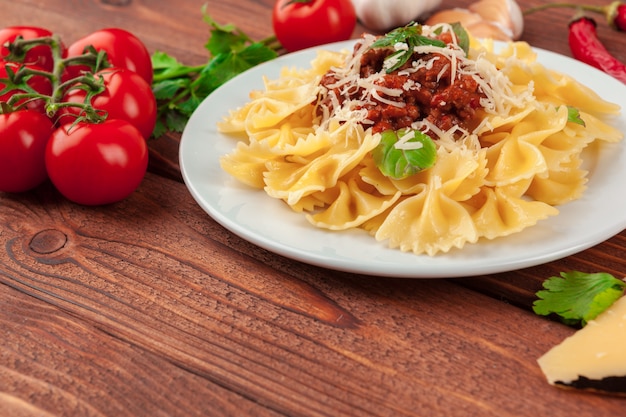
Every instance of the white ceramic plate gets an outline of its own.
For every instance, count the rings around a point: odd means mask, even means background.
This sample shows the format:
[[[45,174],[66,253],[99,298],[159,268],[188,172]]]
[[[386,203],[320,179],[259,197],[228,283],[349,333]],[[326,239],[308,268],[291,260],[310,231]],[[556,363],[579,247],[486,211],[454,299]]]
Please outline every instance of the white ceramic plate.
[[[503,272],[537,265],[568,256],[606,240],[626,228],[626,185],[626,143],[604,146],[588,155],[589,179],[588,188],[581,199],[559,207],[560,213],[516,234],[491,241],[483,240],[435,257],[421,256],[392,249],[360,230],[334,232],[317,228],[308,223],[303,214],[294,213],[283,202],[267,196],[264,191],[250,189],[233,179],[220,168],[219,159],[221,155],[231,152],[237,143],[234,138],[219,134],[215,125],[229,110],[239,107],[248,101],[249,91],[263,88],[262,77],[277,78],[283,66],[308,68],[315,54],[315,48],[284,56],[253,68],[225,84],[206,99],[191,117],[182,136],[180,148],[180,164],[185,183],[198,204],[215,220],[237,235],[265,249],[296,260],[333,269],[378,276],[425,278],[461,277]],[[598,70],[572,59],[544,50],[537,50],[539,63],[569,74],[585,83],[606,99],[621,105],[624,111],[614,124],[626,133],[626,86]],[[351,48],[352,41],[320,47],[327,49]]]

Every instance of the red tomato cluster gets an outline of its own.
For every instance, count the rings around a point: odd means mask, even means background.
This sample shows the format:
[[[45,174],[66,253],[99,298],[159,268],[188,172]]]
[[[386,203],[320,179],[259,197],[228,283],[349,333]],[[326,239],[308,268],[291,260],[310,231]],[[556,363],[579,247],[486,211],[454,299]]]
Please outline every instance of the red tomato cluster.
[[[100,29],[66,47],[49,30],[33,27],[9,27],[0,30],[0,191],[13,193],[31,190],[49,179],[68,200],[85,205],[99,205],[117,202],[132,194],[142,181],[148,166],[147,140],[155,127],[157,110],[156,100],[151,88],[153,74],[150,54],[144,44],[130,32],[118,28]],[[86,64],[84,57],[89,53],[93,57],[106,52],[106,66],[96,70]],[[25,47],[19,54],[10,46],[20,40],[26,46],[32,40],[33,44]],[[52,42],[40,42],[43,38]]]

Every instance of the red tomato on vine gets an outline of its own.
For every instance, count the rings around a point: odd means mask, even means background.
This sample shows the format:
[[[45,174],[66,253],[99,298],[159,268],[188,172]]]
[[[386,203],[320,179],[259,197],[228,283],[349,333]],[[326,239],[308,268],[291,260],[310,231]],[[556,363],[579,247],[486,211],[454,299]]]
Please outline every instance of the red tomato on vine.
[[[102,205],[118,202],[131,195],[140,184],[146,172],[148,163],[148,150],[146,141],[138,130],[129,122],[117,119],[108,119],[104,122],[95,124],[84,122],[64,125],[53,132],[46,147],[45,164],[50,179],[59,192],[73,202],[85,205]]]
[[[9,54],[9,49],[3,45],[15,41],[19,35],[26,40],[31,40],[39,38],[51,37],[53,34],[48,30],[43,28],[31,26],[13,26],[0,29],[0,58],[5,59]],[[37,45],[28,50],[25,54],[24,58],[21,62],[38,66],[50,72],[53,70],[54,64],[53,54],[50,46],[46,45]],[[65,55],[65,48],[62,43],[60,46],[61,51],[61,55]]]
[[[153,79],[153,71],[151,57],[149,52],[143,42],[133,34],[123,29],[117,28],[106,28],[94,32],[72,43],[67,49],[67,57],[73,57],[82,55],[86,47],[92,46],[98,51],[104,50],[107,54],[109,62],[114,67],[126,68],[139,74],[150,85]],[[80,75],[81,71],[89,70],[89,68],[78,66],[73,66],[66,69],[70,78]]]
[[[24,110],[4,114],[0,114],[0,191],[16,193],[31,190],[46,180],[47,176],[45,165],[45,150],[50,136],[54,128],[50,119],[43,114],[36,111]]]
[[[108,118],[125,120],[131,123],[140,131],[144,138],[148,139],[152,133],[156,124],[157,110],[156,100],[150,85],[137,73],[123,68],[108,68],[95,73],[96,77],[102,77],[104,84],[104,91],[92,97],[90,103],[94,108],[106,112]],[[63,97],[61,101],[65,103],[84,103],[87,93],[83,88],[69,90]],[[73,120],[67,114],[79,115],[81,110],[77,107],[68,106],[60,110],[61,122],[69,122]]]
[[[284,48],[290,52],[315,46],[350,39],[356,25],[356,13],[351,0],[277,0],[274,6],[272,18],[275,35]]]

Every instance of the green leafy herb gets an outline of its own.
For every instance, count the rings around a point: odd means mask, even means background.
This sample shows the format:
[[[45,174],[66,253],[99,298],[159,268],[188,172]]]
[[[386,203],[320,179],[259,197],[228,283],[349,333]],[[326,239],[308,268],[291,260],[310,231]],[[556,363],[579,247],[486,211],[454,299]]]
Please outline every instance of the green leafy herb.
[[[379,48],[394,47],[399,44],[407,44],[406,48],[401,49],[385,58],[385,62],[387,67],[386,72],[390,73],[401,67],[408,62],[414,52],[414,48],[418,46],[429,45],[440,47],[445,47],[446,43],[440,40],[428,37],[422,35],[422,25],[411,23],[403,27],[396,28],[380,38],[373,43],[369,48]]]
[[[418,131],[408,131],[404,130],[396,131],[388,130],[382,133],[381,141],[373,151],[372,155],[377,166],[382,173],[387,176],[396,179],[402,179],[408,177],[433,166],[436,160],[437,151],[436,146],[430,137],[422,132]],[[418,144],[410,146],[415,149],[408,149],[398,148],[396,145],[400,139],[406,135],[413,133],[413,137],[406,142],[409,144]]]
[[[205,64],[194,66],[185,65],[166,53],[157,51],[152,56],[154,79],[152,86],[158,105],[158,121],[152,136],[159,137],[167,131],[182,132],[190,116],[204,99],[222,84],[239,74],[261,63],[276,58],[281,47],[274,36],[261,41],[256,42],[232,24],[220,25],[207,14],[206,6],[202,9],[204,20],[211,29],[209,38],[205,46],[209,54],[209,59]]]
[[[470,44],[470,39],[468,33],[459,21],[451,24],[452,29],[456,37],[457,43],[460,48],[464,51],[465,55],[467,55],[469,50]],[[436,34],[441,34],[443,29],[444,28],[440,28],[435,31]]]
[[[452,23],[452,28],[457,38],[457,43],[464,52],[466,56],[469,51],[470,43],[470,39],[468,34],[464,27],[458,22]]]
[[[561,273],[559,277],[551,277],[542,284],[544,289],[537,292],[539,299],[534,302],[533,308],[534,312],[540,315],[546,315],[555,314],[560,317],[563,322],[570,325],[584,325],[612,305],[624,293],[626,286],[625,282],[607,273],[586,273],[575,271]]]
[[[568,112],[568,122],[569,122],[581,125],[581,126],[585,126],[585,121],[581,118],[579,110],[576,108],[571,106],[567,106]]]

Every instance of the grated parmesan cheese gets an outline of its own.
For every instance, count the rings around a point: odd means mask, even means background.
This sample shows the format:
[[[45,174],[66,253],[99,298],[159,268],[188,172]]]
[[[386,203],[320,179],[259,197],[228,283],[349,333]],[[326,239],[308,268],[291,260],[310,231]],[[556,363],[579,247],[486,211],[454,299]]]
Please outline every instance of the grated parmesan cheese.
[[[397,142],[393,145],[396,149],[407,150],[414,150],[423,148],[423,143],[418,141],[409,142],[414,138],[415,134],[412,130],[410,130],[399,138]]]

